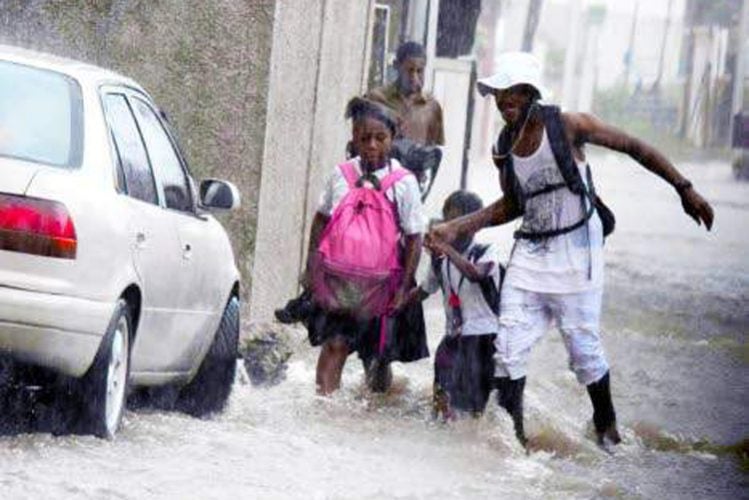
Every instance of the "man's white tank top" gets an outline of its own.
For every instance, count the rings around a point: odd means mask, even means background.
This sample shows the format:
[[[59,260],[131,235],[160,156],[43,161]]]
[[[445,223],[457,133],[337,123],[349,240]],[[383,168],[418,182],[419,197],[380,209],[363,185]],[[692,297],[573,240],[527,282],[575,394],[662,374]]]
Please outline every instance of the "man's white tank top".
[[[603,238],[601,221],[594,212],[588,223],[573,231],[554,237],[537,240],[517,239],[511,256],[506,277],[507,283],[517,288],[544,293],[577,293],[603,286]],[[567,187],[539,195],[527,200],[521,226],[524,231],[540,231],[569,226],[580,220],[589,208],[589,201],[585,198],[584,207],[580,196],[572,193]],[[547,185],[565,182],[555,160],[545,128],[537,151],[526,157],[513,155],[514,172],[524,193],[531,193]],[[587,184],[585,163],[576,161],[581,177]]]

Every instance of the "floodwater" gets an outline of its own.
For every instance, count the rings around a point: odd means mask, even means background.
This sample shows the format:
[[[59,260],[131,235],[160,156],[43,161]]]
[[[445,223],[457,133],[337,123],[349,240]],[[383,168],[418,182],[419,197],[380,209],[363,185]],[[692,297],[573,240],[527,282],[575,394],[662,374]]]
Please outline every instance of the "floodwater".
[[[527,455],[515,441],[510,420],[493,404],[483,418],[444,425],[430,420],[431,361],[395,366],[396,378],[392,393],[384,397],[368,396],[362,388],[360,364],[352,357],[344,373],[344,388],[333,398],[315,397],[313,379],[317,351],[307,347],[302,330],[284,382],[267,390],[237,384],[226,414],[210,420],[198,420],[180,414],[151,411],[127,412],[121,433],[111,442],[81,436],[21,435],[0,438],[0,498],[440,498],[749,498],[747,467],[721,445],[736,444],[749,437],[749,352],[745,343],[749,327],[749,185],[734,182],[727,162],[703,161],[679,166],[715,206],[716,224],[709,234],[682,214],[676,194],[658,179],[623,157],[595,156],[594,167],[598,188],[618,217],[617,230],[606,244],[607,268],[603,339],[612,368],[612,388],[624,441],[611,456],[594,445],[591,439],[589,400],[566,367],[566,357],[559,335],[552,330],[534,350],[526,397],[527,429],[535,450]],[[493,168],[481,165],[471,173],[471,184],[488,200],[498,194]],[[430,300],[426,309],[432,349],[443,330],[438,300]],[[496,239],[509,254],[511,228],[490,231],[480,237]]]

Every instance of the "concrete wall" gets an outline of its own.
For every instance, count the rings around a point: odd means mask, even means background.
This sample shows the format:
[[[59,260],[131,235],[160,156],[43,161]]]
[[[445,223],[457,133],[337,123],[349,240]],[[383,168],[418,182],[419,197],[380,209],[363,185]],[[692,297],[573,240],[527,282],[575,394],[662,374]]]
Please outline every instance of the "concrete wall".
[[[266,103],[275,0],[162,0],[158,1],[118,0],[99,1],[65,0],[3,0],[0,4],[0,42],[54,53],[108,67],[132,77],[141,83],[167,112],[177,129],[195,178],[213,176],[227,179],[238,185],[243,197],[241,210],[224,220],[231,234],[246,293],[251,276],[251,257],[254,247],[257,206],[265,131]],[[297,50],[305,49],[306,38]],[[295,71],[302,71],[306,67],[302,64]]]
[[[372,5],[373,1],[327,0],[278,0],[276,4],[267,116],[267,124],[259,207],[256,250],[254,258],[250,312],[252,321],[256,323],[270,320],[274,308],[281,306],[298,292],[298,279],[306,249],[307,234],[325,178],[332,168],[344,158],[344,148],[350,136],[350,124],[343,119],[345,105],[349,98],[364,91]]]

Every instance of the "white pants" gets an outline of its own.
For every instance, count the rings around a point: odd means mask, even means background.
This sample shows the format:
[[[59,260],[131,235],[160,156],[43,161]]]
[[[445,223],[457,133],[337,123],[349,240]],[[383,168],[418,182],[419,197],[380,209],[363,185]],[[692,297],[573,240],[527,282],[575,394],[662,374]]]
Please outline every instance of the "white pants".
[[[514,380],[526,376],[528,361],[532,346],[541,338],[554,321],[560,329],[568,353],[570,369],[575,373],[579,382],[585,385],[598,381],[609,369],[603,350],[599,335],[599,324],[602,301],[602,287],[581,293],[557,294],[532,292],[505,285],[502,289],[501,296],[500,327],[495,342],[497,352],[495,356],[496,363],[495,374],[499,377],[509,377]]]

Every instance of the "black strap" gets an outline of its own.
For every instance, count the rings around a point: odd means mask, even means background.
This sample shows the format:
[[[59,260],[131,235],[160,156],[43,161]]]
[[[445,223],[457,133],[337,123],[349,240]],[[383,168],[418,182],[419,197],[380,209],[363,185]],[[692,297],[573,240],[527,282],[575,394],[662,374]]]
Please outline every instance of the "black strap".
[[[574,193],[580,195],[585,189],[584,184],[581,177],[571,148],[565,131],[560,108],[556,106],[542,106],[541,109],[545,129],[549,139],[554,158],[568,188]]]
[[[430,264],[433,272],[441,288],[443,287],[441,275],[441,267],[444,257],[438,257],[433,254],[430,257]]]
[[[495,314],[499,314],[500,306],[500,290],[506,270],[500,263],[496,263],[499,267],[500,278],[499,288],[491,276],[487,276],[478,282],[483,297],[490,309]],[[449,259],[437,258],[432,258],[431,265],[441,287],[444,291],[444,284],[441,277],[441,266],[442,262],[447,261],[447,273],[450,283],[449,288],[451,292],[456,293],[452,288],[450,272],[450,263]],[[477,244],[472,247],[467,256],[469,261],[476,263],[486,252],[489,248],[489,245]],[[458,293],[465,277],[461,272],[461,279],[458,286]]]
[[[567,188],[567,184],[564,182],[556,183],[550,184],[538,190],[525,195],[526,200],[536,197],[540,195],[548,193],[565,188]]]
[[[523,239],[536,240],[554,237],[571,232],[585,225],[592,216],[595,210],[595,206],[591,203],[589,209],[580,220],[573,224],[564,227],[546,231],[539,231],[535,232],[518,230],[514,232],[514,239]],[[587,195],[583,194],[584,198]]]

